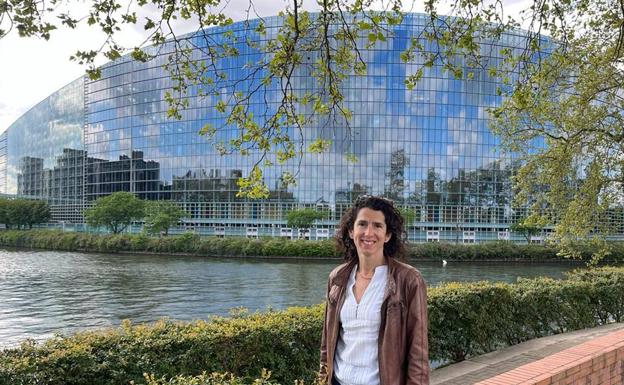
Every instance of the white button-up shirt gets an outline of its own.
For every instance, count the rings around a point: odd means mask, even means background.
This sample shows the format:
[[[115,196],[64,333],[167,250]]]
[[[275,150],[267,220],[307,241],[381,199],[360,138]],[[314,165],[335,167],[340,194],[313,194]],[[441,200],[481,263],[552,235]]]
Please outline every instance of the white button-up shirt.
[[[346,298],[340,313],[341,328],[337,344],[334,362],[334,374],[340,385],[379,385],[378,340],[381,318],[381,308],[387,280],[387,265],[382,265],[375,268],[373,277],[362,296],[358,305],[353,291],[357,266],[352,270],[346,289]]]

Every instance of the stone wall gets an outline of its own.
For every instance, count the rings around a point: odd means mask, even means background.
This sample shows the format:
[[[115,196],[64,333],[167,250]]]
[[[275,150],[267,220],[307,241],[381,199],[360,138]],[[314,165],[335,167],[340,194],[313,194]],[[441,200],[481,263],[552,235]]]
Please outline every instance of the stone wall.
[[[476,385],[577,385],[619,385],[624,384],[624,330],[619,330],[554,354],[504,373],[479,382]]]

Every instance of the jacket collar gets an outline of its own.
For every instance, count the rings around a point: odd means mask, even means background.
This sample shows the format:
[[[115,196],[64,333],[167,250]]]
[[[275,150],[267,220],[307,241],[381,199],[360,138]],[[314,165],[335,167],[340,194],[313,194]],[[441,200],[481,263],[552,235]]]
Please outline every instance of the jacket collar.
[[[350,274],[357,263],[357,260],[352,260],[340,266],[336,273],[333,281],[333,285],[343,287],[347,284]]]
[[[398,265],[398,261],[395,258],[389,257],[387,258],[388,268],[388,276],[385,290],[384,295],[384,301],[390,296],[396,294],[396,287],[395,272]]]

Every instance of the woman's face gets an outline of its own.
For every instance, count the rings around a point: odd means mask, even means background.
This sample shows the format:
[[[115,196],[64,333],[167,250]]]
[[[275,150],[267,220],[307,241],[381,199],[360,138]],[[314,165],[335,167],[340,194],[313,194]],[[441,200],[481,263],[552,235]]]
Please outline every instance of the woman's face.
[[[358,212],[353,229],[349,231],[349,236],[354,242],[359,257],[370,257],[383,258],[383,248],[385,243],[390,239],[391,235],[387,233],[387,229],[385,219],[383,212],[367,208],[362,208]]]

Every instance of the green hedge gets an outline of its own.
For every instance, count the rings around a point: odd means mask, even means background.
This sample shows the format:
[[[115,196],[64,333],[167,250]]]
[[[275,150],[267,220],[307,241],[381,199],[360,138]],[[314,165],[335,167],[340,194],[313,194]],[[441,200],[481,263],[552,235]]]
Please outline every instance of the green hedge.
[[[31,341],[23,343],[19,348],[0,352],[0,384],[46,384],[50,385],[73,384],[95,385],[100,384],[126,384],[130,381],[142,382],[144,373],[154,373],[158,376],[193,375],[206,371],[229,371],[243,377],[259,375],[264,367],[273,369],[275,379],[291,385],[296,378],[314,379],[318,358],[318,348],[322,325],[323,309],[322,304],[308,308],[293,308],[285,311],[256,314],[234,318],[214,318],[208,321],[180,322],[160,321],[150,325],[130,325],[127,321],[120,328],[103,331],[79,333],[67,338],[53,338],[39,346]]]
[[[114,253],[121,252],[186,253],[209,256],[273,256],[335,258],[339,257],[335,249],[333,240],[306,241],[275,238],[250,239],[237,237],[220,238],[212,237],[202,237],[192,234],[186,234],[160,238],[148,236],[144,234],[125,234],[109,235],[41,230],[21,231],[0,231],[0,246],[75,251],[106,252]],[[501,241],[495,241],[478,244],[426,243],[409,245],[409,258],[413,260],[512,260],[535,261],[560,260],[565,259],[557,255],[557,248],[540,245],[522,245]],[[624,262],[624,245],[615,242],[611,247],[611,253],[606,260]],[[584,259],[590,260],[592,252],[587,246],[579,245]]]
[[[516,244],[512,242],[504,241],[492,241],[488,242],[475,244],[459,244],[439,242],[412,244],[409,247],[409,259],[454,260],[464,260],[468,261],[477,260],[528,260],[532,261],[559,260],[564,259],[557,255],[557,249],[550,246],[530,244]],[[624,249],[622,255],[624,258]]]
[[[262,239],[252,239],[236,237],[221,238],[211,237],[201,237],[190,233],[159,238],[148,236],[144,234],[99,234],[64,232],[48,230],[14,231],[0,231],[0,246],[72,251],[105,252],[113,253],[122,252],[184,253],[208,256],[275,256],[337,258],[333,240],[315,241],[276,239],[270,238]]]
[[[624,296],[624,282],[609,286],[608,300],[605,301],[597,294],[603,290],[597,290],[597,285],[591,282],[574,279],[558,280],[547,278],[521,279],[515,284],[481,282],[466,284],[446,284],[430,292],[430,350],[432,357],[444,361],[453,362],[462,361],[467,357],[481,354],[534,338],[600,325],[614,319],[621,310],[610,304],[620,301]],[[609,315],[602,319],[597,314]]]
[[[27,341],[17,348],[0,352],[0,385],[17,384],[82,384],[86,385],[136,383],[187,385],[221,383],[234,385],[260,377],[260,381],[269,381],[262,376],[264,367],[272,371],[271,381],[291,385],[296,378],[313,383],[317,366],[323,314],[323,304],[307,308],[292,308],[284,311],[261,313],[186,323],[163,321],[150,325],[131,325],[126,322],[120,328],[101,331],[79,333],[69,337],[53,338],[40,345]],[[471,283],[450,283],[430,289],[428,298],[430,355],[431,360],[453,362],[534,338],[622,320],[624,316],[624,268],[607,268],[572,271],[564,281],[545,278],[519,280],[515,284],[481,282]],[[209,376],[196,377],[204,372],[231,372],[238,377],[220,382]],[[145,378],[142,373],[152,373],[153,377]]]
[[[145,374],[146,385],[247,385],[251,384],[256,385],[273,385],[277,383],[271,378],[271,372],[265,371],[257,378],[252,381],[232,375],[231,373],[207,373],[205,372],[196,376],[185,376],[181,375],[170,378],[159,378],[151,374]],[[303,381],[294,384],[297,385],[304,385]]]
[[[252,381],[235,376],[230,373],[207,373],[205,372],[196,376],[185,376],[181,375],[171,378],[159,378],[150,374],[145,374],[146,385],[251,385],[273,385],[277,383],[271,378],[271,373],[269,372],[262,373],[262,375]],[[294,385],[305,385],[300,382]]]

